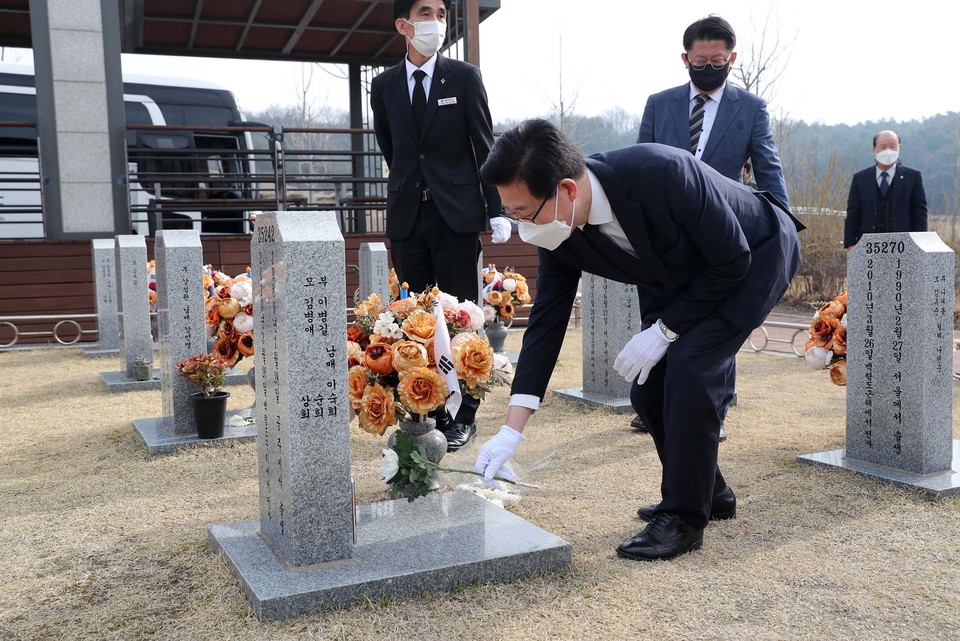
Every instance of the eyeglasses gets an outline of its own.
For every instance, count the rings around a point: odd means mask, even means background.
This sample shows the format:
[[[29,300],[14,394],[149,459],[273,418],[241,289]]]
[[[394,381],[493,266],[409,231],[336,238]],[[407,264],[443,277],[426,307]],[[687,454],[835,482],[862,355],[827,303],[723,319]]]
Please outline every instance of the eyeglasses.
[[[514,213],[508,212],[505,207],[502,206],[499,212],[499,215],[515,222],[534,222],[545,205],[550,198],[549,194],[541,203],[531,217],[521,217]]]
[[[726,57],[728,58],[716,57],[708,61],[706,60],[690,60],[688,57],[687,60],[691,67],[696,71],[701,71],[705,69],[708,64],[713,70],[721,70],[728,64],[730,57]]]

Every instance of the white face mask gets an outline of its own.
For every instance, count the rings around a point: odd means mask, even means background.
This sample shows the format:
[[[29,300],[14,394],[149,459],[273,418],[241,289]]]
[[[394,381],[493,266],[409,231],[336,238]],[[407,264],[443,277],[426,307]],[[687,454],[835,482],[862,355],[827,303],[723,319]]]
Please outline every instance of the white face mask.
[[[572,233],[572,226],[566,222],[558,220],[559,188],[558,186],[555,202],[555,218],[552,222],[541,225],[525,221],[517,221],[520,238],[527,243],[552,251],[569,238]],[[574,200],[571,221],[575,220],[576,206],[576,200]]]
[[[899,150],[889,149],[885,149],[875,154],[876,161],[881,165],[892,165],[898,160],[899,154]]]
[[[414,38],[409,39],[412,46],[422,55],[428,58],[437,53],[445,40],[445,23],[438,21],[424,21],[413,23],[405,20],[405,22],[414,26],[415,34]]]

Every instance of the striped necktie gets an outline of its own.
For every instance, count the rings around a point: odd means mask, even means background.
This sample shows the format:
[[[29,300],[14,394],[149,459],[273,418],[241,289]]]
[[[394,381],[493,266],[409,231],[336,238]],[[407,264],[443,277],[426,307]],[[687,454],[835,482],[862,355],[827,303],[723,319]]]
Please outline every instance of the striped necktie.
[[[705,102],[709,99],[709,95],[701,93],[696,96],[692,112],[690,118],[690,152],[696,155],[700,137],[703,129],[704,111]]]

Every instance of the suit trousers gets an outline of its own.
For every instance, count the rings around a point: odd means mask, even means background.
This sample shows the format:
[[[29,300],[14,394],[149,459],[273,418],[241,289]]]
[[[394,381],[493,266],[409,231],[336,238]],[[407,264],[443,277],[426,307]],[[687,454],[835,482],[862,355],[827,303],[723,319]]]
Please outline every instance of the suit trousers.
[[[478,302],[479,282],[478,263],[481,245],[478,233],[459,233],[451,230],[433,200],[421,202],[415,223],[410,234],[404,239],[390,239],[391,258],[399,280],[408,283],[411,292],[417,293],[422,291],[428,286],[436,285],[444,292],[463,300]]]
[[[691,526],[702,530],[709,520],[713,495],[727,486],[718,465],[719,431],[725,410],[723,406],[728,380],[735,365],[735,356],[751,332],[734,325],[715,313],[693,326],[669,346],[664,357],[653,369],[644,385],[632,384],[631,403],[651,432],[662,467],[661,492],[663,498],[657,510],[677,514]],[[660,314],[649,314],[652,319]]]

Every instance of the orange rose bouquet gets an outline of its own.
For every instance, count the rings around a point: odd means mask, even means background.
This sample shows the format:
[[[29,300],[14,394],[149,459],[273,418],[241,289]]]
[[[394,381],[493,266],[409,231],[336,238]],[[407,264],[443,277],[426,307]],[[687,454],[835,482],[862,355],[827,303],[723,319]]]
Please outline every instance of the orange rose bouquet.
[[[525,277],[509,267],[502,272],[498,271],[495,264],[491,263],[488,267],[484,268],[482,274],[484,284],[483,291],[483,310],[485,323],[501,322],[510,325],[518,307],[529,304],[532,300]]]
[[[208,335],[214,338],[213,352],[230,367],[235,366],[242,358],[252,356],[254,352],[253,290],[249,269],[235,278],[214,269],[209,265],[205,265],[203,279],[206,297],[205,306],[205,322],[207,326]]]
[[[434,288],[417,295],[411,295],[404,284],[396,284],[397,297],[385,303],[377,293],[355,304],[355,321],[347,330],[348,362],[349,366],[348,387],[351,406],[356,411],[360,427],[369,433],[382,435],[386,429],[404,419],[415,419],[441,407],[453,391],[482,398],[496,380],[492,348],[478,332],[483,326],[482,309],[471,301],[462,302]],[[452,363],[437,364],[438,336],[448,336],[449,344],[441,353],[449,352]],[[458,390],[451,390],[449,372],[455,372]],[[445,331],[437,333],[441,312]]]
[[[804,357],[813,368],[818,370],[829,368],[831,380],[835,385],[846,386],[846,355],[847,295],[844,291],[834,299],[820,305],[811,322],[809,331],[810,338],[805,345]]]

